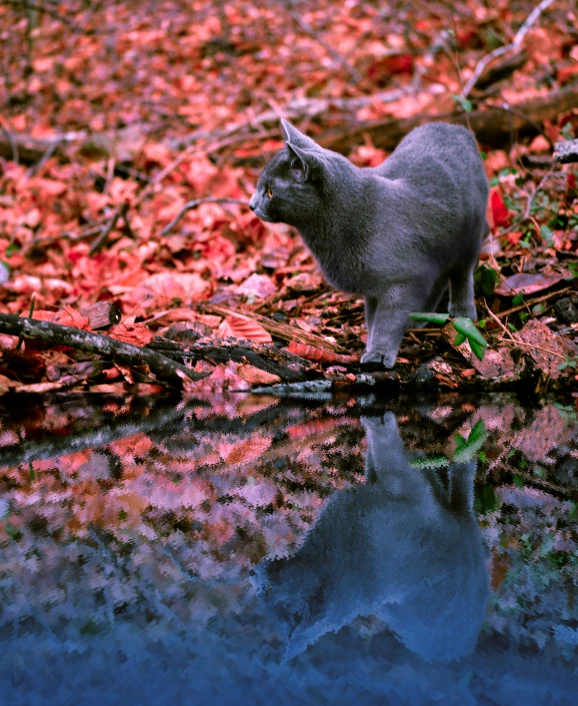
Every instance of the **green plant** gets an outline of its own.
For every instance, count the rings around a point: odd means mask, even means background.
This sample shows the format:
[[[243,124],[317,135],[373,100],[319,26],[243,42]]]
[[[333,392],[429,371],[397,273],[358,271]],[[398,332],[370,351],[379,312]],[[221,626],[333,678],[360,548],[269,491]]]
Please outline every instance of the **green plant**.
[[[472,102],[466,98],[462,96],[458,95],[452,95],[452,99],[464,110],[464,112],[468,113],[472,112],[473,108]]]
[[[479,420],[473,428],[466,439],[459,434],[455,434],[453,438],[456,445],[456,450],[451,458],[444,456],[436,456],[410,462],[411,468],[430,469],[434,470],[447,467],[452,463],[466,463],[472,460],[482,453],[480,449],[487,438],[487,432],[483,420]]]
[[[565,370],[566,368],[570,368],[574,370],[578,367],[578,360],[569,356],[565,356],[565,361],[561,363],[557,366],[558,370],[561,371]]]
[[[479,360],[483,360],[487,346],[487,341],[470,318],[466,317],[462,317],[450,318],[449,314],[439,313],[416,312],[409,315],[413,320],[437,324],[443,324],[450,320],[457,334],[453,342],[455,346],[459,346],[467,340],[473,353]]]

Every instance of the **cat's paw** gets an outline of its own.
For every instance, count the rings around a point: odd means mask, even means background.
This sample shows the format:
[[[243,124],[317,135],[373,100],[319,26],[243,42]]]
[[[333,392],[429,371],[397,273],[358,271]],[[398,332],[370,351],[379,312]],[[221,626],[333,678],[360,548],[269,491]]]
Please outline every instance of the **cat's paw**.
[[[469,318],[474,321],[478,320],[477,319],[477,314],[475,306],[469,304],[459,305],[457,304],[451,305],[451,303],[448,309],[450,316],[455,317],[465,317]]]
[[[396,353],[385,352],[378,350],[374,350],[370,351],[367,351],[361,356],[360,363],[365,366],[375,368],[385,368],[390,369],[394,367],[396,357]]]

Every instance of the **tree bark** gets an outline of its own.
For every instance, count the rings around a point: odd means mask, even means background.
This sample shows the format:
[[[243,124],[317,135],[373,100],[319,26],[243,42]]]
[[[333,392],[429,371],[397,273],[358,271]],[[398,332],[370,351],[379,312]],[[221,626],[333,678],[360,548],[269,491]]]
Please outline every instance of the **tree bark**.
[[[440,121],[470,126],[481,144],[501,148],[509,146],[520,136],[535,135],[545,120],[554,120],[560,115],[578,107],[578,84],[572,84],[566,88],[500,108],[495,106],[469,113],[455,111],[451,113],[434,115],[428,114],[420,114],[401,119],[374,121],[350,128],[342,128],[325,133],[317,140],[321,146],[345,154],[349,153],[354,145],[363,143],[365,135],[369,136],[374,146],[389,151],[393,150],[404,136],[414,128],[429,122]]]
[[[183,374],[195,381],[203,378],[207,375],[199,373],[155,351],[125,343],[101,334],[97,334],[45,321],[40,321],[29,318],[6,314],[0,314],[0,332],[46,343],[50,345],[62,345],[86,352],[97,354],[123,365],[138,365],[147,364],[159,381],[165,382],[181,387]]]

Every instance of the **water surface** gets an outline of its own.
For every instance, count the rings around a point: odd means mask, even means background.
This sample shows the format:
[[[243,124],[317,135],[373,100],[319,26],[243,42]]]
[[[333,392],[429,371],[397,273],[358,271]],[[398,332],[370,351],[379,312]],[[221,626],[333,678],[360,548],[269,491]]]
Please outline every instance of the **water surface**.
[[[578,420],[572,407],[550,404],[529,409],[507,395],[474,400],[458,396],[380,402],[372,397],[298,400],[241,395],[188,400],[80,397],[5,403],[0,409],[0,703],[14,706],[220,704],[476,704],[576,704],[578,689]]]

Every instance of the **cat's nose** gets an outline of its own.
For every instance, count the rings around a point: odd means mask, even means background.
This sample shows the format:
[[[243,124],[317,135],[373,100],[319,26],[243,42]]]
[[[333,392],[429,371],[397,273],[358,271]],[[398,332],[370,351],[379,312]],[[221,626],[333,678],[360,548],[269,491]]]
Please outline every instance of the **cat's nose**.
[[[255,195],[253,195],[250,200],[249,204],[249,208],[253,211],[254,211],[256,206]]]

